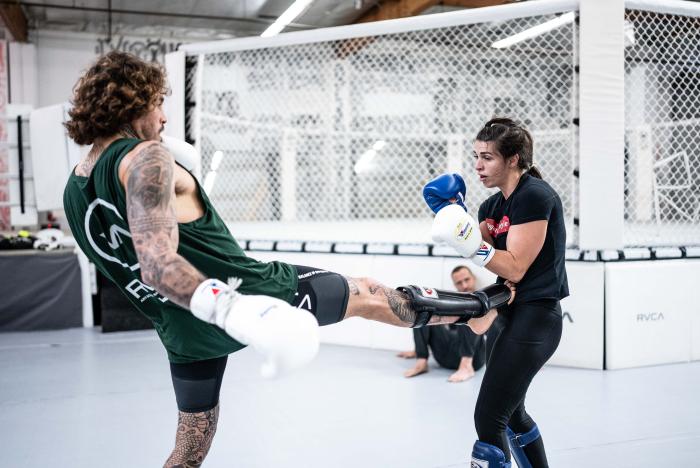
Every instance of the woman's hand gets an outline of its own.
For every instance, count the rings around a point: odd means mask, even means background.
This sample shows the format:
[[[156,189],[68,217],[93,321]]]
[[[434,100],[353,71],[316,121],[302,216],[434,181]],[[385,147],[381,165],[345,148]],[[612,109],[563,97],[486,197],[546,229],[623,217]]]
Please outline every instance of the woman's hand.
[[[480,335],[486,333],[498,315],[496,309],[491,309],[483,316],[469,319],[467,324],[475,334]]]
[[[481,317],[470,319],[467,324],[475,334],[480,335],[486,333],[499,314],[495,309],[490,309],[487,314]],[[510,305],[514,301],[516,293],[516,284],[506,279],[504,284],[511,289],[511,297],[507,304]]]
[[[509,301],[508,300],[508,305],[512,304],[515,298],[516,292],[516,287],[515,283],[511,282],[510,280],[506,280],[504,284],[511,289],[511,297]]]

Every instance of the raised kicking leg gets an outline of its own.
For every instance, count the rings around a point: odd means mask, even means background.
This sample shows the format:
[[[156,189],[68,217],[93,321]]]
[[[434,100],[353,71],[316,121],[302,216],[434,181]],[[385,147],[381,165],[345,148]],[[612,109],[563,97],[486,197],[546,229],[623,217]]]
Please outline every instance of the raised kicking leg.
[[[477,324],[481,326],[477,333],[483,333],[495,318],[496,314],[489,311],[506,303],[514,296],[512,288],[502,285],[494,285],[469,293],[451,292],[415,286],[406,286],[396,289],[386,286],[371,278],[358,278],[346,277],[334,272],[306,266],[295,265],[298,275],[297,293],[291,305],[313,312],[320,325],[332,324],[351,317],[359,317],[401,327],[421,327],[427,325],[459,323],[467,323],[471,326]],[[470,323],[475,317],[484,317]]]
[[[469,323],[470,319],[475,320],[474,325],[482,334],[490,325],[497,315],[489,310],[509,302],[512,293],[509,287],[501,285],[493,285],[473,293],[458,293],[414,286],[407,286],[396,289],[390,288],[370,278],[352,278],[346,277],[349,293],[345,314],[343,318],[360,317],[402,327],[420,327],[426,325],[461,323]],[[474,319],[483,316],[483,320]]]

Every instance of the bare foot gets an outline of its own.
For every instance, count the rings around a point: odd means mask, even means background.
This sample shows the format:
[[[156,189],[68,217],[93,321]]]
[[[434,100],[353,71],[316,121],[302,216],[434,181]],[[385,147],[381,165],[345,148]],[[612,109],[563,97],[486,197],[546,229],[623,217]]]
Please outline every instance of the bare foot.
[[[496,318],[498,314],[495,309],[492,309],[487,312],[487,314],[481,317],[469,319],[467,324],[475,334],[480,335],[484,334],[490,327]]]
[[[448,382],[454,382],[452,383],[461,382],[471,379],[475,374],[474,369],[459,369],[448,378]]]
[[[409,359],[417,358],[416,357],[416,352],[414,351],[402,351],[404,352],[399,352],[396,356],[400,358]]]
[[[418,359],[415,366],[411,369],[404,372],[404,377],[409,378],[417,376],[428,372],[428,366],[427,359]]]

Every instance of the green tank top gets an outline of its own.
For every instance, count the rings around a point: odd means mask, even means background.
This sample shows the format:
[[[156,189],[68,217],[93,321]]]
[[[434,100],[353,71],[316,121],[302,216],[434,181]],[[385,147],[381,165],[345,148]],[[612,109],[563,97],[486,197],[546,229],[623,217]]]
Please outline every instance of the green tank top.
[[[138,261],[131,239],[126,212],[126,195],[118,177],[118,168],[122,158],[142,141],[137,139],[121,139],[114,142],[100,155],[89,177],[81,177],[71,173],[64,192],[64,208],[70,227],[78,245],[99,271],[116,284],[135,307],[150,319],[167,351],[169,360],[175,364],[215,358],[234,352],[244,347],[219,328],[199,320],[187,310],[171,302],[142,281]],[[204,216],[192,222],[179,224],[179,253],[207,277],[225,281],[231,276],[243,280],[239,290],[246,294],[265,294],[290,302],[296,293],[297,283],[296,269],[290,265],[278,262],[264,263],[247,257],[211,204],[198,182],[197,186],[204,209]]]

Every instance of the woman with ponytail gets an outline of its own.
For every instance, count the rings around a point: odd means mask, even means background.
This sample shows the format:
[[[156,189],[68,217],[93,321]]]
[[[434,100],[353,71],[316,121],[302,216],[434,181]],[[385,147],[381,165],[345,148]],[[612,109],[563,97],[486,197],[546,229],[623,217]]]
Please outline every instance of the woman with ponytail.
[[[479,439],[474,446],[472,467],[510,467],[509,451],[520,468],[542,468],[548,466],[542,437],[536,423],[525,410],[525,397],[532,379],[556,350],[562,334],[562,314],[559,301],[569,294],[565,264],[566,234],[561,199],[533,165],[533,140],[526,128],[507,118],[493,118],[479,131],[474,142],[475,169],[483,186],[500,189],[480,205],[478,220],[483,241],[494,248],[494,254],[485,267],[498,275],[498,282],[515,282],[517,290],[515,301],[499,310],[500,320],[504,326],[494,343],[475,408],[475,423]]]

